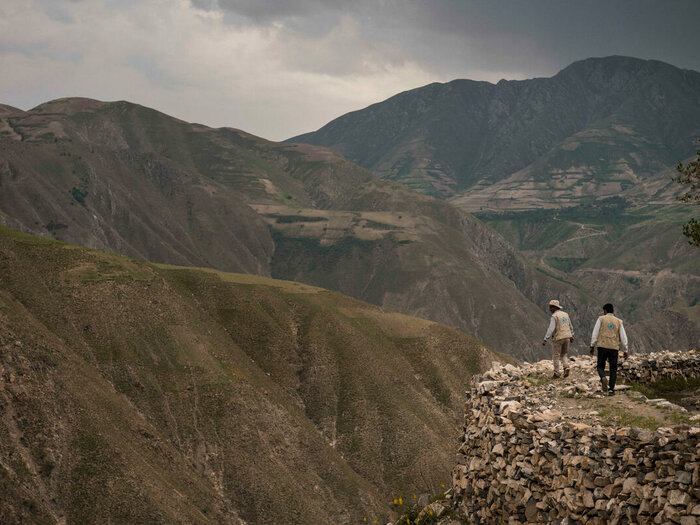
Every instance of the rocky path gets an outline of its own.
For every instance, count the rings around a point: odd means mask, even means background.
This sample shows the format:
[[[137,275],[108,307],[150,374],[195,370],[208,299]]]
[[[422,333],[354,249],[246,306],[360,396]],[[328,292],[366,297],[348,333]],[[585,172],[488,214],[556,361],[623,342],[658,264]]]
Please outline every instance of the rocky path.
[[[540,400],[541,417],[553,420],[565,417],[569,420],[575,420],[588,425],[615,426],[636,426],[653,430],[660,427],[700,421],[700,412],[690,412],[681,406],[662,398],[649,398],[626,383],[619,373],[616,388],[616,395],[611,397],[602,392],[600,380],[596,368],[596,358],[589,356],[578,356],[570,360],[570,375],[566,378],[552,379],[553,367],[551,361],[545,360],[524,367],[524,384],[529,394]],[[621,368],[628,364],[620,362]]]
[[[621,363],[615,395],[611,397],[602,391],[594,357],[580,356],[570,361],[570,374],[565,378],[553,378],[552,361],[526,363],[520,367],[495,363],[491,370],[474,378],[465,405],[464,433],[453,475],[453,486],[443,498],[420,510],[414,519],[395,522],[411,524],[438,523],[442,525],[501,523],[511,525],[530,523],[547,523],[559,525],[623,525],[627,524],[698,525],[700,517],[700,411],[687,409],[668,400],[650,395],[661,387],[684,389],[700,380],[700,350],[686,352],[637,355]]]

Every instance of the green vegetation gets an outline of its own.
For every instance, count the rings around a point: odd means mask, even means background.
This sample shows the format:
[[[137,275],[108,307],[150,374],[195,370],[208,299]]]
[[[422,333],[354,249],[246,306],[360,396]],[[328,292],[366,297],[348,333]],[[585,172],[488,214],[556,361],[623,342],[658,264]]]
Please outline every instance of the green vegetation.
[[[637,391],[649,398],[665,398],[674,403],[681,404],[687,392],[700,389],[700,378],[693,378],[689,379],[682,377],[667,378],[657,381],[651,383],[643,384],[632,383],[631,386]]]
[[[401,516],[397,522],[401,525],[430,525],[439,521],[435,513],[430,509],[419,518],[422,509],[415,505],[405,511]],[[450,509],[439,518],[443,520],[448,518],[462,525],[469,525],[469,520],[462,514],[455,509]],[[437,501],[444,499],[444,494],[437,494],[430,498],[431,503]]]
[[[697,151],[698,158],[689,162],[684,166],[681,162],[677,165],[676,169],[679,174],[673,180],[682,185],[688,186],[684,194],[678,197],[679,201],[700,204],[700,150]],[[683,234],[689,239],[689,243],[694,246],[700,247],[700,221],[692,217],[683,227]]]
[[[500,212],[476,212],[475,215],[517,244],[520,249],[529,250],[548,250],[572,238],[584,226],[590,231],[580,235],[603,234],[608,240],[617,238],[629,228],[649,220],[655,217],[653,207],[646,207],[643,211],[633,208],[628,201],[620,197],[612,197],[597,201],[587,202],[576,206],[553,209],[540,209]]]
[[[663,422],[653,417],[642,416],[634,413],[629,409],[623,407],[606,405],[600,408],[600,415],[603,420],[605,425],[610,426],[634,426],[650,430],[655,430],[664,425]]]
[[[303,268],[304,274],[320,276],[348,266],[365,263],[373,250],[381,245],[384,241],[365,240],[350,236],[344,236],[336,242],[326,245],[321,244],[320,239],[313,237],[294,237],[288,236],[277,230],[273,230],[273,237],[276,247],[276,256],[273,262],[272,273],[276,278],[293,279],[296,272]],[[323,286],[330,288],[329,283],[319,283]]]
[[[552,378],[550,377],[539,375],[533,374],[526,377],[525,380],[528,384],[535,387],[544,385],[552,382]]]
[[[541,223],[551,220],[557,220],[577,222],[589,222],[601,224],[605,223],[631,221],[624,217],[627,209],[632,205],[624,197],[610,197],[598,200],[591,199],[576,206],[552,209],[546,209],[542,208],[522,211],[486,212],[475,212],[475,216],[486,222],[494,220],[514,220]]]
[[[82,189],[73,187],[70,192],[74,200],[84,207],[86,206],[85,198],[86,198],[88,194],[87,190]]]
[[[47,224],[43,227],[47,230],[52,233],[68,227],[67,225],[61,223],[55,222],[52,220]]]
[[[286,223],[309,222],[321,222],[329,220],[325,217],[317,216],[290,215],[281,215],[271,214],[270,216],[275,218],[275,222],[282,224]]]
[[[401,230],[401,227],[392,225],[367,219],[365,219],[364,226],[370,228],[380,230]]]

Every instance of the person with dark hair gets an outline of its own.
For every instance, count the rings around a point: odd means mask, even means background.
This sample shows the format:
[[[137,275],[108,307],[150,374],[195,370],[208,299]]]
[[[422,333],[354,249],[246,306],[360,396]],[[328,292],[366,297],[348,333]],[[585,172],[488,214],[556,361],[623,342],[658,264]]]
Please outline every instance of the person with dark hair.
[[[598,348],[597,369],[601,382],[602,391],[612,397],[615,393],[615,389],[617,370],[618,356],[621,346],[624,351],[623,355],[624,359],[628,359],[628,341],[622,320],[614,316],[614,306],[610,303],[606,303],[603,307],[604,315],[599,317],[594,327],[589,352],[593,356],[596,343]],[[605,372],[606,362],[609,362],[610,374],[609,384]]]
[[[567,355],[570,342],[574,342],[573,329],[569,315],[563,311],[561,306],[558,300],[551,300],[548,305],[549,309],[552,314],[547,332],[542,342],[542,346],[546,345],[547,340],[551,338],[552,344],[553,367],[554,371],[553,378],[560,378],[560,359],[564,369],[564,377],[568,377],[570,369]]]

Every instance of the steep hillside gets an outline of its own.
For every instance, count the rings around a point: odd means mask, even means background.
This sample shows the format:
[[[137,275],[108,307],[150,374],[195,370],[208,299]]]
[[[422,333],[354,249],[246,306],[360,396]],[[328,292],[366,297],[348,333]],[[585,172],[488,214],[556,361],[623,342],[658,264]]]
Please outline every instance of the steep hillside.
[[[664,345],[663,340],[651,334],[659,330],[675,334],[674,341],[682,340],[688,349],[700,343],[696,330],[688,328],[694,324],[685,322],[673,329],[661,328],[667,315],[658,316],[661,310],[675,310],[675,316],[682,315],[700,302],[700,250],[691,246],[681,234],[681,226],[687,219],[687,207],[679,205],[661,205],[633,206],[626,200],[619,198],[609,198],[592,205],[571,207],[557,210],[540,210],[478,213],[479,217],[501,233],[529,257],[556,275],[564,276],[600,297],[613,302],[628,322],[639,322],[657,315],[658,327],[650,331],[654,323],[643,323],[637,331],[641,337],[655,339],[641,346],[647,350]]]
[[[680,227],[692,215],[691,209],[674,201],[679,189],[671,180],[676,163],[694,154],[700,134],[700,74],[658,62],[622,57],[609,57],[578,61],[553,77],[493,84],[460,80],[444,84],[434,84],[403,93],[360,111],[340,117],[316,132],[291,139],[331,147],[381,176],[398,180],[422,191],[445,198],[459,208],[472,213],[498,231],[544,271],[578,285],[592,295],[617,303],[628,321],[647,319],[659,310],[692,308],[700,299],[700,252],[688,246]],[[644,341],[642,347],[651,349],[654,345]]]
[[[400,315],[318,288],[254,276],[158,265],[29,236],[1,227],[0,236],[0,519],[4,523],[106,522],[119,523],[357,523],[366,515],[384,521],[390,516],[392,495],[424,491],[448,479],[465,384],[470,376],[488,367],[493,359],[504,361],[472,338],[443,325]]]
[[[572,285],[544,275],[483,224],[449,204],[422,195],[390,181],[383,181],[322,147],[269,142],[234,129],[213,129],[183,122],[146,108],[124,102],[106,103],[84,99],[60,99],[31,110],[0,118],[8,130],[0,135],[0,217],[5,224],[33,233],[159,262],[202,266],[296,280],[332,289],[384,307],[450,324],[482,339],[492,347],[522,357],[535,357],[543,352],[536,343],[547,320],[542,306],[552,296],[563,296],[583,314],[591,302]],[[505,335],[500,328],[505,321],[509,327]]]
[[[637,185],[694,153],[694,142],[700,135],[700,73],[676,68],[661,62],[609,56],[576,62],[553,77],[519,81],[501,81],[497,84],[460,80],[413,89],[367,108],[340,117],[316,131],[289,140],[330,147],[381,176],[400,181],[422,191],[444,197],[461,194],[471,188],[464,198],[470,203],[498,207],[524,207],[523,196],[544,206],[578,202],[585,196],[612,195],[634,190]],[[499,183],[497,196],[489,190],[493,183]],[[502,193],[510,189],[520,191],[521,195]],[[521,201],[508,205],[511,196]]]

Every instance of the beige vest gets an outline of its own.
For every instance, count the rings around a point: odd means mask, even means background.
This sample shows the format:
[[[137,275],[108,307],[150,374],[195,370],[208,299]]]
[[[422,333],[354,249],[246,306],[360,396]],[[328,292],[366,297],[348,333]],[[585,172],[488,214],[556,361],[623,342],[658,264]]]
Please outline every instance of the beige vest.
[[[554,331],[552,335],[552,340],[555,341],[572,338],[572,335],[570,319],[567,313],[560,309],[552,314],[552,316],[555,320],[555,327]]]
[[[600,317],[599,316],[600,328],[597,340],[597,346],[604,348],[618,350],[620,349],[620,327],[623,322],[612,314],[609,313]]]

